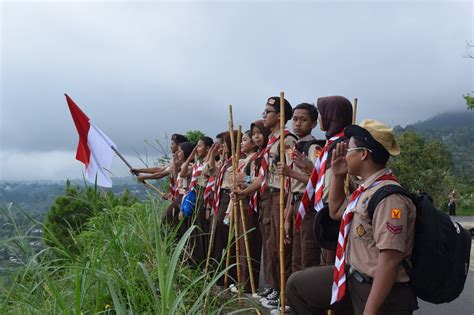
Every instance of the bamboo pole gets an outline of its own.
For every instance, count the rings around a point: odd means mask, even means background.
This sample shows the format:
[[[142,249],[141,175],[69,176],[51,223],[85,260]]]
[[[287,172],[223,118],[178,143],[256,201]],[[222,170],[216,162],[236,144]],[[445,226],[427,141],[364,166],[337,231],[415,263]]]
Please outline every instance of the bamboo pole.
[[[286,295],[285,274],[284,247],[284,216],[285,202],[284,198],[285,190],[285,176],[281,175],[280,178],[280,235],[279,239],[280,269],[280,298],[281,314],[285,314]],[[280,163],[285,163],[285,137],[284,133],[285,129],[285,115],[284,96],[284,92],[280,92]]]
[[[212,255],[213,244],[215,237],[215,231],[217,220],[217,216],[215,213],[212,215],[211,228],[211,232],[210,239],[209,243],[207,256],[206,263],[204,271],[205,271],[206,274],[208,271],[210,261],[211,253]],[[213,210],[214,209],[211,209],[211,214]]]
[[[355,124],[356,122],[357,112],[358,102],[358,98],[354,98],[353,112],[352,119],[352,124]],[[350,193],[350,179],[349,174],[346,175],[345,184],[345,191],[346,195],[349,195]]]
[[[238,215],[238,203],[233,201],[232,204],[232,216],[234,221],[235,237],[235,244],[237,276],[237,282],[238,296],[240,299],[242,293],[240,287],[241,283],[240,264],[240,250],[239,246]],[[235,175],[238,169],[238,159],[240,156],[239,151],[236,150],[236,140],[234,137],[234,130],[232,106],[229,106],[230,119],[229,126],[231,145],[232,167],[232,183],[234,190],[237,188],[237,184]],[[237,136],[237,141],[240,142],[240,132]],[[240,144],[239,149],[240,151]]]
[[[241,218],[242,230],[244,237],[244,242],[247,259],[247,267],[249,271],[249,275],[252,295],[253,297],[256,293],[256,290],[253,272],[251,257],[249,244],[247,232],[247,227],[244,212],[243,201],[239,199],[240,216]],[[240,141],[238,141],[237,146],[237,152],[238,162],[240,159]],[[242,132],[241,130],[241,126],[239,126],[238,133],[238,139],[241,139]]]

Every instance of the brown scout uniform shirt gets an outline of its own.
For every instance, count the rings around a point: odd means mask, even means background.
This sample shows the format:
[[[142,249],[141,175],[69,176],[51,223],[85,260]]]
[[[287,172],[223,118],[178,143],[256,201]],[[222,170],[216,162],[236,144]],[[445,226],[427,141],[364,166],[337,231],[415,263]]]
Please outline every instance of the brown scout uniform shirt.
[[[270,147],[269,154],[269,164],[267,172],[266,177],[267,184],[269,188],[275,188],[280,189],[280,177],[278,174],[277,163],[281,161],[276,160],[279,154],[279,148],[280,138]],[[297,140],[291,135],[287,135],[285,138],[285,156],[287,165],[291,164],[291,157],[286,150],[293,149]],[[277,137],[280,133],[280,130],[276,134]]]
[[[381,187],[391,184],[397,184],[396,182],[385,180],[375,186],[368,189],[362,193],[356,205],[353,209],[354,215],[348,238],[348,242],[346,251],[347,257],[347,264],[359,271],[371,277],[374,277],[380,251],[387,249],[396,250],[404,253],[405,258],[410,257],[413,249],[416,209],[412,201],[407,197],[397,194],[391,195],[380,202],[375,211],[372,224],[370,224],[367,209],[368,203],[372,195]],[[383,169],[366,179],[363,184],[367,188],[374,183],[376,179],[388,171],[387,169]],[[409,278],[404,268],[400,267],[395,282],[408,282]]]
[[[191,180],[191,176],[193,167],[193,165],[191,162],[188,166],[188,176],[185,178],[180,177],[182,176],[178,176],[177,181],[177,186],[179,194],[186,194],[187,191]]]

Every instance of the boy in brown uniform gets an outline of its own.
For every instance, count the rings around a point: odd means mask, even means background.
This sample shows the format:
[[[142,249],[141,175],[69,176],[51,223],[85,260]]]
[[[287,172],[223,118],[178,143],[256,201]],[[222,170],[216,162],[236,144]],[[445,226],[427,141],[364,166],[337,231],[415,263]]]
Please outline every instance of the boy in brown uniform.
[[[330,215],[334,219],[341,221],[336,263],[334,267],[328,266],[311,268],[294,274],[289,280],[287,286],[289,303],[296,310],[297,314],[324,314],[324,310],[330,308],[341,314],[352,314],[352,306],[354,314],[411,314],[417,307],[417,299],[408,283],[409,279],[401,261],[410,258],[413,246],[416,209],[410,198],[396,194],[386,197],[376,208],[372,222],[368,216],[367,207],[369,200],[378,189],[385,185],[398,183],[397,178],[385,167],[390,155],[395,156],[401,152],[394,138],[393,129],[375,120],[363,120],[360,126],[353,125],[345,129],[345,135],[350,138],[349,144],[339,143],[333,154],[332,167],[334,177],[330,187],[329,198]],[[363,182],[347,201],[344,191],[344,179],[347,173],[361,177]]]
[[[263,181],[261,190],[269,190],[269,198],[265,201],[262,199],[260,212],[270,212],[270,237],[265,241],[263,246],[267,246],[271,254],[269,262],[264,261],[265,271],[270,277],[272,287],[274,292],[266,296],[266,301],[263,301],[263,306],[269,308],[274,308],[278,307],[279,301],[280,268],[279,259],[279,240],[280,226],[279,221],[280,205],[279,201],[280,189],[280,176],[278,172],[277,164],[280,160],[280,97],[270,97],[267,102],[263,115],[265,127],[269,128],[272,132],[267,146],[268,150],[268,158],[265,162],[265,154],[260,171],[260,175]],[[291,244],[287,243],[285,247],[285,276],[288,277],[291,273]],[[293,149],[296,142],[296,136],[286,132],[285,137],[285,152]],[[290,104],[285,98],[284,102],[285,114],[285,123],[291,119],[293,112]],[[289,165],[291,157],[285,153],[285,160]],[[285,205],[286,201],[287,196],[285,196]],[[268,163],[265,168],[265,163]]]
[[[315,106],[307,103],[303,103],[296,106],[293,111],[292,124],[293,130],[298,137],[295,148],[292,152],[292,168],[284,164],[278,163],[279,173],[291,177],[290,196],[287,203],[288,215],[285,221],[285,238],[292,243],[292,273],[313,266],[320,265],[320,260],[321,250],[316,243],[313,232],[313,223],[316,212],[311,210],[304,218],[301,225],[298,229],[292,226],[293,219],[296,215],[312,169],[321,147],[311,134],[312,129],[316,127],[318,119],[318,112]]]

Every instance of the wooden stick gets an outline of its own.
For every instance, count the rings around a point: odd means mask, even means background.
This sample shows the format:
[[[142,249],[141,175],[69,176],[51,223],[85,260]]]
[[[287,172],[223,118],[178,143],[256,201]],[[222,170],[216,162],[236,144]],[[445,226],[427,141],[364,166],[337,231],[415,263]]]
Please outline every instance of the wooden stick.
[[[281,175],[280,178],[280,236],[279,240],[280,268],[280,296],[281,314],[285,314],[286,295],[285,278],[285,272],[284,249],[284,216],[285,202],[284,198],[285,190],[285,176]],[[284,96],[284,92],[280,92],[280,163],[285,163],[285,137],[284,133],[285,129],[285,111]]]
[[[232,204],[232,211],[234,223],[235,235],[235,244],[237,276],[237,282],[238,296],[240,299],[242,293],[240,287],[241,282],[240,265],[240,250],[239,246],[238,215],[238,203],[234,202]],[[235,175],[238,169],[238,160],[240,156],[239,152],[240,148],[239,144],[239,150],[236,150],[236,144],[234,136],[234,132],[233,117],[232,108],[230,105],[229,109],[230,115],[229,129],[231,142],[232,170],[232,182],[234,190],[237,188],[237,184]],[[237,141],[240,142],[241,133],[240,135],[240,131],[237,136]]]
[[[240,215],[241,219],[242,227],[244,238],[244,242],[247,259],[247,267],[249,271],[249,275],[252,295],[256,294],[255,282],[254,280],[252,264],[248,238],[247,231],[247,227],[245,218],[244,213],[243,200],[239,200]],[[237,146],[237,152],[238,162],[240,159],[240,141],[238,141]],[[241,139],[242,132],[241,130],[241,126],[239,126],[238,133],[238,139]]]
[[[226,269],[224,279],[224,287],[227,288],[229,287],[229,278],[228,271],[230,263],[231,242],[232,238],[233,226],[233,215],[232,211],[229,215],[229,224],[228,241],[227,248],[226,265]],[[233,202],[231,198],[230,202]]]
[[[207,257],[206,261],[205,270],[204,268],[205,273],[207,273],[210,261],[211,253],[212,255],[213,244],[215,236],[215,231],[217,220],[217,214],[214,213],[212,216],[211,226],[211,230],[210,241],[209,241]],[[211,214],[213,210],[214,209],[211,209]]]
[[[356,123],[358,100],[358,98],[354,98],[353,112],[352,119],[352,124],[354,124]],[[345,191],[346,195],[349,195],[350,193],[350,179],[349,174],[346,175],[345,184]]]

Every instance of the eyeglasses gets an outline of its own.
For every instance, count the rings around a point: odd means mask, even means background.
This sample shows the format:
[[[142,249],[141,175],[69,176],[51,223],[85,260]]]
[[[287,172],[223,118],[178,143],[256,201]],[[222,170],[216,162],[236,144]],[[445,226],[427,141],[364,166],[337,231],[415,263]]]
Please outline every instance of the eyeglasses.
[[[264,118],[269,114],[267,113],[277,112],[273,110],[264,110],[262,113],[262,117]]]
[[[370,152],[370,153],[374,152],[372,150],[364,147],[356,147],[352,148],[348,148],[347,150],[347,154],[348,153],[356,151],[365,150]]]

